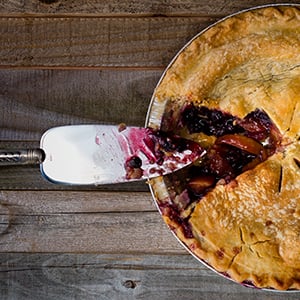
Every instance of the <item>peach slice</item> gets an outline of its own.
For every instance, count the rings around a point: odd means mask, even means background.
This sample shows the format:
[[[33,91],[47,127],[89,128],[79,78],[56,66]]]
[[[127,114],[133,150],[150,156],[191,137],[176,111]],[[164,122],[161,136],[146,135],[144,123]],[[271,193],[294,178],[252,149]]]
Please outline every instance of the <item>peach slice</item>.
[[[247,152],[259,156],[257,155],[262,155],[264,151],[264,149],[263,145],[253,139],[243,135],[237,134],[228,134],[221,137],[216,140],[216,144],[226,144],[240,149]]]

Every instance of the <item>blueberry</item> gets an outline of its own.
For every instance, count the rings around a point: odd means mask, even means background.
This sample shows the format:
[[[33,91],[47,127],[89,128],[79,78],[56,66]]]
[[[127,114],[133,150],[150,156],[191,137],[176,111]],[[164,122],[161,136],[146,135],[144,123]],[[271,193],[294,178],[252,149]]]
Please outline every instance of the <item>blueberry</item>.
[[[127,162],[127,166],[133,168],[140,168],[142,165],[142,160],[137,156],[132,156]]]
[[[236,118],[233,116],[216,109],[210,109],[203,106],[197,107],[192,104],[186,106],[182,113],[181,118],[182,124],[186,126],[190,133],[197,133],[202,132],[209,136],[213,135],[218,137],[227,134],[235,132],[240,132],[244,130],[238,125],[234,125]]]

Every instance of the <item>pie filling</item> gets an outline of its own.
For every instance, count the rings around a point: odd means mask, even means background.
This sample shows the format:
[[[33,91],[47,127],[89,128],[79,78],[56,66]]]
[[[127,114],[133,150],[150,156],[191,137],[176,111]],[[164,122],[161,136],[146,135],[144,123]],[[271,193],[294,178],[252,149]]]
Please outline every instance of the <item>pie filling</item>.
[[[173,135],[169,135],[168,133],[157,130],[146,128],[135,130],[132,128],[128,138],[135,143],[133,143],[132,155],[127,158],[125,163],[126,177],[128,179],[138,179],[143,176],[147,177],[154,173],[157,176],[172,172],[179,168],[189,164],[193,162],[203,155],[206,151],[199,144],[193,141],[187,140],[179,136]]]
[[[202,133],[213,138],[214,142],[208,147],[206,155],[201,158],[198,162],[189,168],[187,178],[186,187],[180,194],[175,196],[172,202],[164,202],[159,204],[162,214],[167,216],[182,227],[186,238],[192,238],[193,234],[189,222],[189,218],[195,204],[205,195],[217,185],[223,185],[227,184],[234,185],[236,177],[246,171],[252,169],[279,150],[281,146],[282,137],[279,131],[267,114],[263,110],[257,109],[249,113],[243,118],[239,118],[228,113],[216,109],[212,109],[202,106],[198,107],[193,104],[187,104],[180,113],[180,126],[187,129],[190,134],[197,133]],[[189,211],[188,215],[182,211]]]

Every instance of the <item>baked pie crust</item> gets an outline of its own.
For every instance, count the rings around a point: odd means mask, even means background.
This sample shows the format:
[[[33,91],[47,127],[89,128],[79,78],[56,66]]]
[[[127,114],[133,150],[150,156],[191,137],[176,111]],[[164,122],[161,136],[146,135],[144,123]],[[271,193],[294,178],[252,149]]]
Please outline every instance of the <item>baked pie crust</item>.
[[[274,152],[254,167],[241,173],[233,179],[216,185],[206,193],[188,205],[179,206],[177,201],[185,193],[190,174],[188,169],[172,175],[151,180],[150,185],[164,219],[177,236],[195,256],[217,271],[238,282],[258,287],[283,290],[300,288],[300,118],[300,6],[278,5],[258,8],[243,12],[227,18],[209,28],[197,36],[179,53],[165,73],[155,91],[150,112],[149,126],[179,133],[197,141],[206,148],[211,147],[216,138],[202,133],[191,133],[179,127],[182,107],[188,102],[197,107],[205,106],[210,109],[216,109],[241,119],[257,109],[265,111],[282,136]],[[173,206],[178,217],[174,217],[174,210],[164,209]],[[160,119],[162,123],[155,124],[154,118]],[[156,118],[161,114],[163,118]]]

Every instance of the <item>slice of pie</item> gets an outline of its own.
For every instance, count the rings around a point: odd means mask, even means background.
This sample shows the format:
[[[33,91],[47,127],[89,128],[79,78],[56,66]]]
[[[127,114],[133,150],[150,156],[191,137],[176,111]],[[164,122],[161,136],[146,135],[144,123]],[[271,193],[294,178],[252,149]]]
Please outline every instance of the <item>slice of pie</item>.
[[[164,219],[177,236],[196,257],[220,273],[238,282],[256,287],[283,290],[300,288],[300,6],[279,5],[259,8],[229,17],[201,33],[182,50],[165,73],[154,94],[149,116],[149,126],[172,132],[196,141],[207,150],[207,155],[191,167],[170,175],[152,180],[150,184]]]

